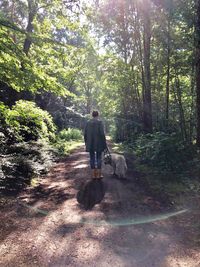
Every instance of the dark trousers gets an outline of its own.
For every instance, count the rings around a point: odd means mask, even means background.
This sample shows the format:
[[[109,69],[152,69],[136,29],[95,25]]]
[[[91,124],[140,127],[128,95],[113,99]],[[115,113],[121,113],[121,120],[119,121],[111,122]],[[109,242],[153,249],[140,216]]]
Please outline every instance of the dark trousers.
[[[90,163],[91,169],[95,169],[96,166],[98,168],[96,169],[101,169],[101,164],[102,158],[101,160],[102,154],[102,152],[100,152],[90,151]]]

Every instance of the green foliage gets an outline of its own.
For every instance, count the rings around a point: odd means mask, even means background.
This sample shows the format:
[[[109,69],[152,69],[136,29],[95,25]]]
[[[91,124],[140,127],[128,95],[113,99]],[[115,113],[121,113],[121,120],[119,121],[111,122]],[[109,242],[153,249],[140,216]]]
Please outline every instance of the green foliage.
[[[15,134],[12,130],[8,125],[6,122],[6,120],[8,113],[11,110],[8,107],[1,102],[0,103],[0,152],[3,152],[5,149],[7,144],[11,143],[16,140],[15,135]]]
[[[157,168],[162,172],[169,172],[180,173],[186,169],[192,161],[195,154],[195,150],[194,146],[183,143],[180,137],[175,134],[167,134],[160,132],[153,134],[141,135],[137,140],[135,144],[136,149],[135,151],[137,156],[139,156],[142,162]]]
[[[16,143],[9,146],[4,155],[4,157],[0,157],[0,187],[4,193],[14,192],[20,190],[27,185],[31,185],[31,179],[39,176],[42,174],[46,174],[51,166],[54,160],[55,153],[54,151],[45,140],[39,140],[37,141],[26,142],[20,143]]]
[[[71,140],[72,141],[67,141],[67,142],[60,139],[55,143],[54,142],[54,147],[56,148],[58,156],[64,156],[69,155],[72,150],[73,152],[73,150],[83,144],[82,143],[80,140],[75,141]]]
[[[3,12],[0,12],[0,81],[19,92],[25,90],[35,93],[42,88],[43,90],[53,92],[58,95],[73,96],[69,89],[76,74],[79,70],[79,68],[82,63],[81,58],[83,42],[82,34],[78,22],[73,21],[73,16],[69,9],[71,5],[67,5],[60,1],[55,1],[50,4],[42,3],[44,1],[34,1],[30,4],[20,1],[16,2],[15,6],[10,13],[11,7],[6,1],[0,1],[0,8]],[[33,20],[29,26],[32,30],[28,29],[24,30],[24,26],[22,21],[29,21],[30,15]],[[30,47],[25,50],[25,44],[30,40]],[[44,16],[38,12],[42,6]],[[71,6],[75,5],[74,0]]]
[[[8,112],[9,108],[5,105],[3,104],[5,103],[0,102],[0,127],[2,127],[2,125],[5,125],[5,121],[6,115]]]
[[[60,156],[67,155],[75,148],[82,144],[83,136],[81,130],[74,128],[67,128],[69,129],[64,129],[57,134],[56,138],[56,142],[53,144],[57,151]]]
[[[40,138],[45,138],[52,141],[55,137],[54,131],[55,133],[56,128],[53,122],[52,118],[48,112],[41,109],[33,102],[21,100],[16,103],[16,104],[12,109],[7,112],[6,116],[5,121],[7,125],[15,135],[17,141],[22,141],[37,140]]]
[[[73,128],[67,128],[69,129],[64,129],[61,131],[59,133],[57,137],[57,138],[62,140],[63,141],[69,141],[74,140],[79,141],[77,140],[82,140],[83,135],[82,134],[81,130]]]

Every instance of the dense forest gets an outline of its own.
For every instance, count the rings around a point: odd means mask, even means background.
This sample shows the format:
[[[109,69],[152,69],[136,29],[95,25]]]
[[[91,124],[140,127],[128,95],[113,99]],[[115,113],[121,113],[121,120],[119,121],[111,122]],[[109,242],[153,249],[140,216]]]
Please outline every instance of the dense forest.
[[[121,143],[132,150],[145,162],[153,166],[160,167],[162,171],[179,171],[189,163],[198,162],[198,149],[200,142],[200,1],[170,0],[161,1],[139,0],[131,1],[127,0],[85,1],[72,0],[60,1],[39,1],[0,1],[1,12],[0,17],[0,122],[0,137],[3,166],[1,172],[5,174],[8,168],[6,158],[18,153],[20,145],[25,146],[42,140],[51,145],[52,149],[57,149],[64,154],[70,145],[61,141],[81,140],[81,132],[93,109],[98,109],[105,124],[107,134],[111,136],[115,142]]]
[[[200,129],[200,0],[16,0],[0,0],[0,266],[34,266],[68,266],[72,267],[85,266],[167,267],[200,266]],[[87,126],[92,121],[93,126],[102,140],[102,150],[96,152],[97,164],[95,169],[95,153],[85,148]],[[94,120],[89,120],[95,112]],[[109,150],[105,150],[106,140]]]

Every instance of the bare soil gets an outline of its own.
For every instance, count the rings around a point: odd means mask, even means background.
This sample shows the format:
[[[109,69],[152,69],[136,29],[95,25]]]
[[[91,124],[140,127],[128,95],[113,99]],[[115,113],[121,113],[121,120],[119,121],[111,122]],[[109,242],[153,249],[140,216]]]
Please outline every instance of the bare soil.
[[[195,267],[200,266],[200,203],[199,199],[188,198],[183,206],[172,205],[171,201],[165,194],[157,195],[142,182],[142,174],[135,172],[132,158],[127,158],[129,170],[126,179],[122,180],[112,176],[112,169],[108,166],[104,166],[103,170],[106,193],[103,201],[87,212],[77,203],[76,194],[83,184],[90,179],[91,174],[88,164],[88,156],[82,147],[68,157],[54,165],[47,176],[41,178],[37,186],[27,188],[17,197],[10,197],[0,203],[0,266],[4,267],[29,266],[54,267],[69,266],[80,267],[84,266],[105,267],[186,267]],[[187,208],[187,212],[168,218],[164,215]]]

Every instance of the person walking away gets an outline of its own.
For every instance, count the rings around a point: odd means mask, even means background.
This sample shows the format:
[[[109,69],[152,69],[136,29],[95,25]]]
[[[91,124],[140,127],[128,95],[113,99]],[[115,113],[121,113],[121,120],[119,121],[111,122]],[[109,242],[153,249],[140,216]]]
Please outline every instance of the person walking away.
[[[101,172],[102,158],[102,153],[106,148],[107,147],[103,124],[101,120],[99,120],[99,115],[98,111],[93,111],[92,114],[92,119],[89,120],[86,125],[84,133],[84,139],[86,148],[86,152],[89,152],[90,158],[90,166],[92,170],[92,178],[102,178]]]

